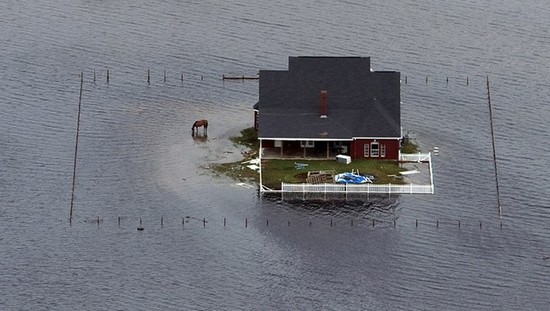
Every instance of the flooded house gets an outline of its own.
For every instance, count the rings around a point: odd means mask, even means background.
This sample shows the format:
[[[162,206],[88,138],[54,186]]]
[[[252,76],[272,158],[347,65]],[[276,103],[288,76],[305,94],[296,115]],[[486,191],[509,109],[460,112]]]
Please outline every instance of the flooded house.
[[[259,74],[259,101],[254,107],[254,122],[263,152],[263,158],[333,158],[338,155],[346,155],[353,159],[367,158],[372,159],[399,160],[402,137],[401,124],[400,73],[395,71],[372,71],[370,64],[370,57],[332,57],[301,56],[289,57],[288,70],[261,70]]]

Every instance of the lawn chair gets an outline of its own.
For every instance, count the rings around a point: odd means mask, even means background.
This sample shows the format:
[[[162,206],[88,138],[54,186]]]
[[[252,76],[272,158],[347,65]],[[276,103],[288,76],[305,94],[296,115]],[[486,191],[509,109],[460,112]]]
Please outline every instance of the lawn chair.
[[[294,162],[295,168],[295,169],[299,170],[301,169],[305,169],[308,165],[309,164],[301,163]]]

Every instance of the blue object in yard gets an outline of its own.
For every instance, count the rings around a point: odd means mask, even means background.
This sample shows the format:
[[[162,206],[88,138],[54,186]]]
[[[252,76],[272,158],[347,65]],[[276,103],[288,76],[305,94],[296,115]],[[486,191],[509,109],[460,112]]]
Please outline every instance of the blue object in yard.
[[[336,183],[354,184],[371,183],[372,183],[372,181],[369,177],[356,174],[347,172],[345,173],[337,174],[334,178]]]

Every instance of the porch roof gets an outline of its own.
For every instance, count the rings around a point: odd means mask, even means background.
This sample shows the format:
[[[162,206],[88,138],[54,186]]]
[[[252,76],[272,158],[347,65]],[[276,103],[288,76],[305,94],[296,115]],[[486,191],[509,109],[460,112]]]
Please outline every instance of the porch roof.
[[[321,118],[317,112],[313,113],[310,111],[298,109],[288,109],[283,112],[280,110],[267,108],[260,111],[259,118],[260,129],[259,134],[260,139],[275,138],[282,140],[297,140],[302,137],[305,140],[351,140],[355,137],[390,138],[400,138],[401,130],[399,125],[390,126],[391,122],[378,113],[376,117],[366,118],[364,109],[349,110],[334,110],[326,117]]]

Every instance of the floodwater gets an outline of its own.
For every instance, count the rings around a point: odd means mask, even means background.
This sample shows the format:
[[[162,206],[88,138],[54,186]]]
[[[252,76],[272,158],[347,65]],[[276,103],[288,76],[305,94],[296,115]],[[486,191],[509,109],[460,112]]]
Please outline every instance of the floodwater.
[[[357,1],[179,1],[173,0],[67,1],[5,1],[0,3],[0,222],[0,309],[5,310],[309,310],[503,310],[513,309],[546,310],[550,299],[550,192],[548,105],[550,94],[550,8],[543,0],[501,1],[497,4],[468,1],[387,1],[380,3]],[[222,74],[254,75],[261,69],[286,69],[289,55],[370,56],[373,69],[402,71],[402,122],[404,130],[413,133],[424,152],[438,146],[441,154],[434,157],[435,195],[375,196],[362,201],[302,201],[258,196],[257,187],[210,174],[208,164],[240,159],[242,150],[227,139],[252,124],[252,106],[258,100],[258,81],[222,82]],[[489,76],[494,118],[501,210],[497,203],[486,82]],[[69,220],[81,70],[84,78],[82,97],[72,225]],[[190,125],[201,118],[209,119],[208,139],[193,140]],[[145,230],[137,232],[140,218]]]

